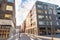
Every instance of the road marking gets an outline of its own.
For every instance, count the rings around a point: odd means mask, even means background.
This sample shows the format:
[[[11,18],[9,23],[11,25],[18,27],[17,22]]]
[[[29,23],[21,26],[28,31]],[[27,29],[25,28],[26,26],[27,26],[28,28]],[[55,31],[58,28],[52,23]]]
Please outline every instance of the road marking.
[[[17,40],[19,39],[14,39]]]
[[[31,38],[29,39],[33,40],[35,39]]]
[[[39,38],[38,38],[38,40],[43,40]]]
[[[34,36],[28,35],[29,37],[34,38]]]

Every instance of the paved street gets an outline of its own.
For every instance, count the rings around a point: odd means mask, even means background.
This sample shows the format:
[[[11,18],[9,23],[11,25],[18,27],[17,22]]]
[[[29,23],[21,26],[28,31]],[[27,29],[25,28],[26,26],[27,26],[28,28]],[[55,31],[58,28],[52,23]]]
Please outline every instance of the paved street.
[[[19,39],[19,34],[17,34],[14,36],[13,36],[7,40],[41,40],[33,36],[29,36],[25,34],[21,33],[23,34],[20,34],[20,38]]]
[[[21,33],[20,38],[19,40],[31,40],[30,37],[24,34],[22,34]]]
[[[8,40],[51,40],[51,37],[47,37],[47,36],[33,36],[33,35],[28,35],[28,34],[22,33],[20,34],[20,38],[19,38],[19,34],[17,34],[8,39]],[[54,37],[54,40],[60,40],[60,38],[59,38],[60,36],[58,35],[57,37]],[[56,36],[56,35],[55,35]],[[57,38],[58,37],[58,38]]]
[[[35,34],[34,37],[38,38],[38,40],[51,40],[52,38],[51,36],[37,36]],[[58,35],[54,35],[53,37],[53,40],[60,40],[60,34],[56,34]],[[33,35],[29,35],[32,36],[34,36]]]
[[[18,40],[41,40],[39,38],[32,36],[30,36],[25,34],[21,34],[20,37],[20,39]]]

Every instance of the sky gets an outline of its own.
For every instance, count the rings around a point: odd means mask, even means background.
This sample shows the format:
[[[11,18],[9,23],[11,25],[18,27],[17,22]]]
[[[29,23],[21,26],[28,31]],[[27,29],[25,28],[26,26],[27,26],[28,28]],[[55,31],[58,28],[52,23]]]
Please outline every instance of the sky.
[[[28,14],[28,13],[31,9],[34,4],[37,0],[15,0],[16,10],[16,25],[18,26],[22,24]],[[47,2],[48,3],[55,4],[60,6],[60,0],[38,0],[40,1]]]

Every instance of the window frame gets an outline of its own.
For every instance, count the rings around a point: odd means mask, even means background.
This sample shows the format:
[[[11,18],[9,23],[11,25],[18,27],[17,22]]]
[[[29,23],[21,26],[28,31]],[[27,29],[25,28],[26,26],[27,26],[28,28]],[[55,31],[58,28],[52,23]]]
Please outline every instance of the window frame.
[[[9,11],[13,11],[13,6],[11,5],[6,5],[6,10]]]
[[[39,9],[38,8],[37,13],[43,14],[45,12],[43,10]]]
[[[43,19],[44,17],[44,15],[38,15],[39,20],[40,19]]]
[[[11,19],[11,16],[13,15],[9,14],[5,14],[4,17],[8,19]],[[6,17],[6,15],[8,16],[10,17]]]
[[[59,25],[59,22],[57,22],[57,25]]]
[[[53,14],[53,9],[51,8],[49,8],[49,14]]]
[[[43,5],[42,4],[38,4],[37,7],[38,8],[39,8],[43,9]]]
[[[39,25],[40,25],[45,25],[45,21],[39,21]],[[41,23],[42,24],[40,24],[40,23]]]

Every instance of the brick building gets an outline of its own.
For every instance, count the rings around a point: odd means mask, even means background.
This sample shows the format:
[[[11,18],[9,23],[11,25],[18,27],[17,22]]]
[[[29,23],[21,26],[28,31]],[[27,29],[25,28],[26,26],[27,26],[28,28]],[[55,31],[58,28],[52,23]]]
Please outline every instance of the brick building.
[[[16,24],[15,21],[16,17],[15,19],[15,0],[0,0],[0,40],[6,40],[4,39],[8,40],[6,39],[8,38],[12,35],[13,29],[15,26],[14,24]]]
[[[26,24],[25,19],[21,25],[21,30],[19,30],[23,33],[25,33]]]

